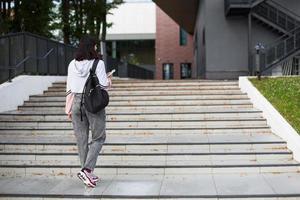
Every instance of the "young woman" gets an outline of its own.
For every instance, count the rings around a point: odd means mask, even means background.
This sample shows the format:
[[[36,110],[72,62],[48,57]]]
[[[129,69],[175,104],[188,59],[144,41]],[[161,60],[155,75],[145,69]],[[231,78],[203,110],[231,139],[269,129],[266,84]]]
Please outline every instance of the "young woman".
[[[95,59],[99,59],[98,53],[96,51],[96,41],[93,37],[85,36],[80,41],[79,48],[75,56],[75,59],[71,61],[68,68],[67,85],[67,94],[70,93],[75,97],[73,97],[72,108],[68,114],[68,118],[72,120],[73,127],[77,142],[79,156],[82,169],[78,172],[78,176],[87,186],[94,187],[99,180],[99,178],[95,175],[93,173],[97,160],[99,154],[106,137],[106,118],[105,109],[102,110],[94,114],[89,112],[85,109],[84,105],[80,108],[81,97],[85,83],[89,75],[89,73]],[[111,76],[107,78],[104,62],[99,60],[96,70],[96,74],[99,80],[100,84],[108,88],[111,84]],[[89,132],[89,128],[91,129],[92,136],[90,144],[88,142]]]

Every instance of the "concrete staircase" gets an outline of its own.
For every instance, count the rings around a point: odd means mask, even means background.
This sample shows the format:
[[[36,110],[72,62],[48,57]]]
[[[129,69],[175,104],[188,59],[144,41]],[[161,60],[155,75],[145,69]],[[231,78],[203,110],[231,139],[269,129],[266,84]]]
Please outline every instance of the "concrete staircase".
[[[107,110],[107,140],[99,158],[95,171],[102,179],[95,189],[85,188],[76,176],[79,169],[79,161],[71,123],[64,115],[65,83],[61,82],[56,83],[41,95],[34,95],[15,111],[0,114],[0,199],[7,199],[111,199],[224,199],[265,199],[300,199],[300,164],[293,160],[292,152],[288,150],[284,141],[272,133],[260,111],[254,108],[247,96],[241,92],[236,81],[161,81],[115,80],[113,88],[110,92],[110,104]]]

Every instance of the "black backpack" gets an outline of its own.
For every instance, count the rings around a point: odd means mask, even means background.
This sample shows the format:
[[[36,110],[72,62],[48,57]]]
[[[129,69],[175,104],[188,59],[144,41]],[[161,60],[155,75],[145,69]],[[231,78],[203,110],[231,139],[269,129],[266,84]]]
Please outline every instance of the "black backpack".
[[[88,78],[84,86],[80,105],[81,117],[81,121],[82,119],[82,113],[81,108],[84,103],[84,105],[86,110],[92,113],[96,113],[103,109],[108,105],[109,101],[109,96],[107,91],[103,89],[107,86],[102,86],[99,82],[99,80],[95,72],[99,61],[99,59],[95,59],[92,68],[90,69],[90,73]]]

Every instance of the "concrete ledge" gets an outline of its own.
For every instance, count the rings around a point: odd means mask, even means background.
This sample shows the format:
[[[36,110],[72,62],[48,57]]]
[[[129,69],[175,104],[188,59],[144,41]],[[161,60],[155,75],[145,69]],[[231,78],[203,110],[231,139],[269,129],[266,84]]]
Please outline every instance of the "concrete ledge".
[[[0,92],[1,96],[0,101],[0,112],[3,112],[12,110],[16,110],[18,106],[23,104],[25,100],[28,100],[30,95],[42,94],[44,90],[46,90],[53,82],[60,81],[66,81],[66,76],[31,76],[23,75],[15,78],[10,83],[8,82],[4,83],[0,85]]]
[[[259,109],[259,110],[263,111],[263,116],[267,119],[267,123],[271,128],[272,132],[280,137],[287,142],[287,146],[293,153],[295,161],[296,159],[299,163],[300,161],[300,136],[296,131],[285,119],[272,105],[253,85],[248,79],[248,77],[239,77],[239,85],[242,91],[246,93],[251,100],[255,108]]]

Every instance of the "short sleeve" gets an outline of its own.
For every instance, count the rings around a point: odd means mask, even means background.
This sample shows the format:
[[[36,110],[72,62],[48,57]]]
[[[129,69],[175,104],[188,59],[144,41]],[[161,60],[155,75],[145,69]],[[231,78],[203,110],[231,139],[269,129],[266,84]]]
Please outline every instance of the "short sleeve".
[[[108,87],[109,85],[109,80],[108,80],[105,68],[105,65],[103,61],[101,60],[99,60],[96,71],[97,76],[99,80],[99,83],[103,86]]]

